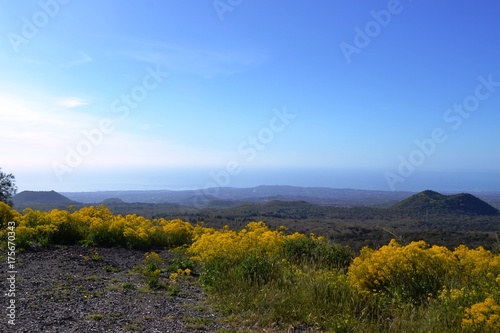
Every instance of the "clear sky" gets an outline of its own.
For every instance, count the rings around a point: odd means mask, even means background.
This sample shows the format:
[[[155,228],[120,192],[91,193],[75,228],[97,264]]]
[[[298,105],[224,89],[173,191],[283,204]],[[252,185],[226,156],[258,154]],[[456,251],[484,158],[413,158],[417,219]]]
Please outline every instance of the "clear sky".
[[[500,19],[499,1],[382,1],[228,0],[112,1],[28,0],[24,1],[2,1],[0,11],[0,168],[15,175],[19,189],[73,191],[127,189],[169,189],[279,184],[394,190],[500,190]]]

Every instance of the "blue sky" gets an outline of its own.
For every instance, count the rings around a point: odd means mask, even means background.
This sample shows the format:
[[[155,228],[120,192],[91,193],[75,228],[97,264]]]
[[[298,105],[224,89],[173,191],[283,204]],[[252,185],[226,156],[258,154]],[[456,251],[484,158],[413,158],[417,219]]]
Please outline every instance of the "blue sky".
[[[254,186],[264,184],[343,187],[389,190],[500,190],[499,126],[500,122],[500,51],[498,40],[500,5],[494,1],[369,1],[216,1],[78,1],[46,0],[38,1],[4,1],[0,13],[0,168],[15,174],[20,189],[73,191],[127,189],[200,188],[208,186]]]

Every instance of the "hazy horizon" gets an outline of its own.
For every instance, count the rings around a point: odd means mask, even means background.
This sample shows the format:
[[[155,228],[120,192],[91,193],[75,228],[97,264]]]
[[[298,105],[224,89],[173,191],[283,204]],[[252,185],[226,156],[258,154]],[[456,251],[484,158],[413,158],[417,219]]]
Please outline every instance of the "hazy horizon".
[[[220,176],[220,183],[235,187],[249,187],[268,184],[405,191],[432,189],[440,191],[500,191],[500,157],[498,153],[500,114],[500,50],[497,32],[500,28],[500,3],[492,1],[435,2],[386,0],[367,2],[339,1],[256,1],[202,2],[193,0],[148,2],[31,0],[5,2],[0,12],[0,139],[2,172],[15,174],[19,190],[88,191],[92,190],[205,188]]]
[[[383,170],[375,171],[342,171],[320,170],[289,170],[285,172],[281,170],[264,170],[243,172],[238,175],[226,178],[222,177],[212,177],[210,171],[204,170],[150,171],[142,176],[137,172],[118,172],[111,176],[106,172],[90,175],[86,178],[94,178],[93,182],[88,182],[75,176],[70,182],[61,184],[52,182],[48,187],[47,182],[42,179],[37,179],[36,175],[18,180],[19,192],[26,190],[43,191],[54,190],[60,192],[122,191],[129,190],[190,190],[214,187],[225,187],[246,188],[264,185],[282,185],[306,187],[348,188],[352,189],[392,191],[388,187],[383,176]],[[417,192],[429,189],[444,192],[467,192],[500,191],[500,173],[486,173],[480,174],[469,172],[418,172],[395,190],[400,191],[406,191]]]

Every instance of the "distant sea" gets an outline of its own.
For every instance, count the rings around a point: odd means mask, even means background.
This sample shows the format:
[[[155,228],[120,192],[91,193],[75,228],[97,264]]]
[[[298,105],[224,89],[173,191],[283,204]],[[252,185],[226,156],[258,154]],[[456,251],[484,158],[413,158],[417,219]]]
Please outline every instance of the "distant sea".
[[[196,189],[219,186],[240,187],[253,187],[261,185],[285,185],[309,187],[321,187],[344,188],[391,191],[384,175],[385,170],[338,170],[316,169],[264,169],[242,170],[239,174],[231,175],[223,169],[215,169],[209,170],[205,169],[149,170],[136,170],[126,171],[122,170],[87,173],[75,173],[68,176],[64,182],[44,183],[33,184],[30,189],[29,184],[23,184],[25,189],[67,191],[142,190],[175,190]],[[412,191],[416,192],[428,189],[445,192],[463,192],[500,191],[500,172],[430,171],[417,171],[394,186],[396,191]]]

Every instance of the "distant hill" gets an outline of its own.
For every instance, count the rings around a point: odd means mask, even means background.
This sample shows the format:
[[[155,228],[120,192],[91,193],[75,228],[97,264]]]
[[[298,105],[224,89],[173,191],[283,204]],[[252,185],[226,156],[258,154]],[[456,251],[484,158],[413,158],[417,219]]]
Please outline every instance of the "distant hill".
[[[410,192],[343,189],[338,189],[322,187],[302,187],[277,185],[271,186],[264,185],[250,188],[236,188],[226,187],[191,190],[181,190],[177,191],[167,190],[143,191],[112,191],[90,192],[70,192],[62,193],[70,199],[85,203],[97,203],[110,198],[119,198],[125,202],[132,203],[140,202],[145,203],[173,203],[185,206],[207,205],[224,206],[229,207],[246,202],[263,203],[271,200],[290,201],[306,201],[310,203],[321,205],[348,206],[371,206],[388,207],[408,197],[414,193]]]
[[[390,207],[393,209],[404,211],[411,214],[455,214],[478,215],[495,215],[500,214],[498,210],[482,200],[468,193],[463,193],[451,195],[444,195],[434,191],[428,190],[416,194]]]
[[[31,208],[36,209],[45,210],[45,208],[66,208],[71,205],[80,205],[79,203],[68,198],[54,191],[23,191],[14,196],[12,200],[14,205],[14,209],[21,210],[27,208]]]

